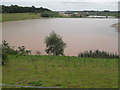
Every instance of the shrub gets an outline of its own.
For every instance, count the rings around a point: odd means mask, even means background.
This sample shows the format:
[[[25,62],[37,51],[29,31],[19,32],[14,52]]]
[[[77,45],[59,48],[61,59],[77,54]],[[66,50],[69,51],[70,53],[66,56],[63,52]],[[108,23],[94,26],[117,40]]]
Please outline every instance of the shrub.
[[[17,54],[23,55],[27,55],[31,54],[31,50],[26,50],[25,46],[18,47],[19,50],[17,52],[19,53]]]
[[[0,64],[3,65],[5,64],[8,58],[8,57],[7,53],[3,52],[2,51],[2,45],[0,45]]]
[[[2,41],[2,45],[0,45],[0,57],[1,61],[0,61],[3,66],[7,61],[8,59],[8,55],[27,55],[31,54],[31,50],[26,50],[24,46],[18,47],[18,50],[15,50],[15,47],[12,47],[8,44],[10,43],[6,43],[8,42],[4,40]]]
[[[95,51],[89,50],[91,51],[86,51],[82,53],[80,53],[79,52],[78,57],[87,57],[100,58],[118,58],[120,57],[116,54],[112,53],[108,53],[104,51],[96,50]]]
[[[1,47],[2,45],[2,53],[10,54],[13,55],[17,54],[17,52],[14,48],[14,47],[9,46],[9,42],[8,44],[7,41],[3,40],[2,43]]]
[[[46,51],[45,49],[46,53],[56,55],[64,55],[64,50],[66,46],[66,45],[60,36],[58,35],[53,31],[50,35],[51,36],[47,36],[45,40],[46,46]]]
[[[41,13],[41,17],[59,17],[59,13],[56,12],[46,11]]]
[[[8,57],[7,53],[2,53],[2,60],[1,64],[4,65],[6,62],[7,64]]]

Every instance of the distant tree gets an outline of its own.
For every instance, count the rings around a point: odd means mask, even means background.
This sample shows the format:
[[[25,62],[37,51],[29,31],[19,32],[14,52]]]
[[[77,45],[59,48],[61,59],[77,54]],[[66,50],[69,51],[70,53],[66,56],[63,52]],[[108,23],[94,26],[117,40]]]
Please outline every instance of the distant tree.
[[[43,17],[56,17],[60,16],[58,12],[44,11],[46,12],[42,12],[41,15]]]
[[[42,15],[40,16],[45,17],[51,17],[51,16],[50,12],[44,12],[40,14]]]
[[[45,49],[46,53],[56,55],[64,55],[64,50],[66,46],[66,42],[65,44],[64,42],[60,36],[58,35],[53,31],[52,32],[49,37],[48,35],[45,40],[46,46],[46,51]]]

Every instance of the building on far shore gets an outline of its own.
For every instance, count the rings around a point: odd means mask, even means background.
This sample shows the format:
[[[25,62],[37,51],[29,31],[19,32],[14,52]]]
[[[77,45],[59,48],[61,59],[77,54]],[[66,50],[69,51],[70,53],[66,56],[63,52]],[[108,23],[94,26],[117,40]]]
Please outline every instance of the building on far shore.
[[[94,18],[116,18],[113,16],[97,16],[91,15],[87,17]]]
[[[86,16],[86,13],[81,12],[77,12],[67,11],[63,12],[65,11],[61,12],[63,11],[59,12],[60,15],[70,17],[81,17]]]
[[[71,13],[61,12],[58,13],[62,16],[69,17],[73,16],[72,15]]]

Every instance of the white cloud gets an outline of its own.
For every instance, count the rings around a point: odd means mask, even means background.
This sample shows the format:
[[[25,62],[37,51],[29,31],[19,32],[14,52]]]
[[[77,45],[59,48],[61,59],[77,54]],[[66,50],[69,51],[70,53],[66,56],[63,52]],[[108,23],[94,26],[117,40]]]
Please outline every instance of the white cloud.
[[[3,3],[1,4],[6,5],[14,5],[27,6],[31,6],[33,5],[37,7],[43,7],[48,8],[52,10],[107,10],[105,9],[110,10],[118,10],[118,0],[43,0],[45,1],[41,0],[19,0],[19,3],[18,0],[2,0]]]
[[[18,0],[20,1],[16,0],[2,0],[2,2],[118,2],[120,0]]]

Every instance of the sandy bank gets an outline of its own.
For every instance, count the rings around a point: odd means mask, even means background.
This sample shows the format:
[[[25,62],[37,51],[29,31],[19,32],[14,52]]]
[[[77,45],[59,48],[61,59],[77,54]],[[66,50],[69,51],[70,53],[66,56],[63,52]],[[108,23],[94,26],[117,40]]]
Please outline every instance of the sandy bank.
[[[115,23],[117,24],[113,24],[112,27],[119,28],[120,30],[120,23]]]

